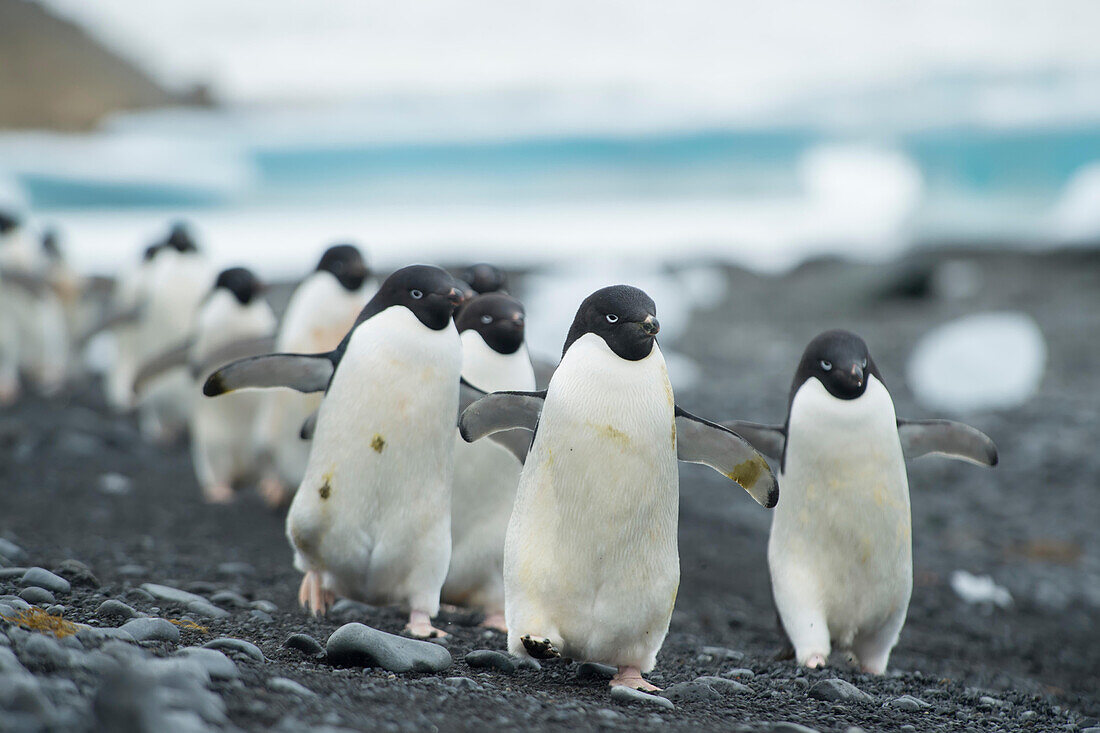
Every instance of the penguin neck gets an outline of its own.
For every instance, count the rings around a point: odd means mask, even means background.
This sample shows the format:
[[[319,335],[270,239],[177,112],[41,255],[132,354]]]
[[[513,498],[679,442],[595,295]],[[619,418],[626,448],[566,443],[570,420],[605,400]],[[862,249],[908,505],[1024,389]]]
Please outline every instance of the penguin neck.
[[[536,386],[535,378],[526,344],[522,344],[516,351],[510,354],[499,353],[486,344],[482,336],[475,329],[468,329],[460,334],[463,351],[462,376],[470,383],[485,391],[533,391]]]

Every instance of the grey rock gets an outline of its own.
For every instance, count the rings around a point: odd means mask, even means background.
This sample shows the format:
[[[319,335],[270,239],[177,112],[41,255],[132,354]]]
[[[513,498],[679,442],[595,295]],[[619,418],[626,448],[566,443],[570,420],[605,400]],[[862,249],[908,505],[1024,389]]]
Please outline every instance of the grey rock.
[[[1001,700],[990,696],[981,696],[978,701],[978,707],[984,709],[990,710],[1011,707],[1010,703]]]
[[[372,606],[346,598],[339,598],[329,610],[329,615],[337,619],[352,618],[365,618],[370,616],[375,610]]]
[[[482,649],[470,652],[465,657],[465,662],[472,668],[482,668],[493,669],[504,674],[510,675],[515,673],[515,664],[508,655],[498,651]]]
[[[324,647],[312,637],[303,633],[296,633],[289,636],[283,643],[284,648],[294,649],[302,652],[310,656],[317,657],[323,656],[326,653]]]
[[[40,678],[25,674],[7,675],[0,677],[0,709],[6,710],[5,716],[9,713],[28,713],[42,720],[52,717],[53,713],[53,706],[49,701],[42,689]]]
[[[21,547],[7,539],[0,538],[0,556],[3,556],[11,560],[18,561],[22,559],[26,556],[26,552]]]
[[[288,694],[306,697],[315,697],[318,695],[314,691],[290,679],[282,677],[274,677],[268,680],[268,688],[274,692],[281,694]]]
[[[0,602],[17,612],[29,609],[31,605],[21,598],[17,596],[6,596],[0,600]]]
[[[683,682],[671,685],[661,692],[659,695],[675,702],[693,702],[717,700],[723,697],[715,688],[703,681]]]
[[[515,662],[516,668],[521,669],[535,671],[540,671],[542,667],[539,661],[530,657],[519,657]]]
[[[21,673],[25,670],[13,651],[5,646],[0,649],[0,674]]]
[[[47,589],[35,586],[30,586],[25,588],[20,592],[19,597],[31,604],[51,604],[55,603],[55,596]]]
[[[611,688],[610,696],[612,700],[626,704],[660,707],[666,709],[674,709],[675,706],[671,700],[620,685]]]
[[[98,617],[112,619],[129,619],[138,617],[140,614],[130,606],[116,599],[108,599],[100,604],[95,610],[95,613]]]
[[[625,716],[613,710],[604,708],[596,711],[596,715],[602,719],[609,722],[616,722],[623,719]]]
[[[125,475],[114,472],[108,472],[99,476],[97,483],[97,488],[103,493],[110,495],[123,495],[128,494],[132,491],[133,483],[131,479]]]
[[[173,657],[165,658],[155,657],[144,660],[138,667],[145,674],[157,680],[159,684],[186,690],[202,687],[210,683],[211,677],[207,668],[200,660],[183,657]]]
[[[230,617],[229,612],[205,600],[191,602],[187,604],[187,610],[191,613],[201,617],[218,619]]]
[[[809,696],[819,700],[831,702],[853,702],[864,703],[873,702],[873,697],[846,681],[835,678],[822,680],[812,685],[809,690]]]
[[[28,568],[16,566],[12,566],[10,567],[0,567],[0,581],[13,579],[22,577]]]
[[[328,639],[326,649],[329,661],[335,665],[358,666],[379,666],[392,672],[401,673],[410,671],[425,672],[437,672],[449,668],[452,663],[451,655],[445,648],[433,643],[397,636],[357,623],[351,623],[338,628]]]
[[[72,590],[69,581],[49,571],[39,567],[31,567],[24,574],[20,583],[23,587],[36,586],[50,591],[54,593],[62,593],[67,594]]]
[[[738,694],[749,693],[752,691],[750,687],[740,682],[722,677],[710,676],[701,676],[694,681],[698,682],[702,682],[707,684],[720,693],[725,694]]]
[[[204,648],[213,649],[217,649],[225,652],[239,654],[258,662],[265,662],[266,658],[260,649],[255,645],[250,642],[238,639],[227,637],[222,637],[204,644]]]
[[[211,679],[220,680],[229,680],[239,678],[240,674],[236,664],[223,653],[215,649],[211,649],[195,647],[188,647],[177,651],[176,657],[195,661],[203,666]]]
[[[85,626],[77,631],[76,637],[82,641],[87,642],[101,641],[107,639],[117,640],[123,642],[136,643],[137,640],[127,631],[122,628],[99,627]]]
[[[68,668],[69,664],[69,651],[62,647],[54,638],[41,634],[34,634],[21,646],[20,657],[25,667],[31,671],[48,672],[54,672]]]
[[[47,614],[53,616],[61,617],[66,610],[66,606],[59,604],[54,604],[49,606],[46,610]]]
[[[447,678],[442,682],[447,686],[465,692],[478,691],[482,687],[475,681],[466,677],[457,676]]]
[[[250,605],[249,601],[240,594],[231,590],[222,590],[214,593],[209,597],[211,602],[221,607],[240,608],[248,608]]]
[[[740,662],[745,657],[742,652],[723,647],[715,646],[703,646],[701,652],[705,655],[719,661],[726,661],[736,663]]]
[[[146,641],[163,641],[178,643],[180,639],[180,633],[178,628],[167,620],[160,618],[134,618],[119,627],[139,642]]]
[[[1080,732],[1082,733],[1100,733],[1100,726],[1094,726],[1085,729]]]
[[[584,662],[578,666],[576,674],[577,679],[592,679],[609,680],[616,674],[617,670],[614,666],[591,662]]]
[[[139,587],[157,599],[178,603],[185,606],[194,602],[207,602],[205,598],[197,594],[163,585],[151,583],[144,583]]]
[[[890,707],[908,712],[916,712],[931,706],[926,702],[910,695],[904,695],[887,702],[886,705]]]
[[[780,722],[771,723],[769,728],[765,729],[768,733],[820,733],[817,729],[812,728],[791,722],[782,721]]]
[[[72,649],[78,651],[83,651],[85,647],[81,640],[76,635],[69,635],[57,640],[60,645],[68,649]]]
[[[727,678],[751,680],[755,678],[755,674],[752,670],[745,668],[737,668],[728,670],[722,673],[722,676]]]
[[[98,579],[87,565],[75,559],[65,559],[54,568],[53,572],[68,580],[73,585],[95,588],[101,587]]]
[[[253,609],[249,613],[250,618],[259,623],[266,624],[274,623],[274,618],[269,614],[257,609]]]
[[[278,610],[278,606],[274,603],[268,600],[261,600],[263,599],[254,601],[250,604],[251,608],[270,614],[275,614]]]

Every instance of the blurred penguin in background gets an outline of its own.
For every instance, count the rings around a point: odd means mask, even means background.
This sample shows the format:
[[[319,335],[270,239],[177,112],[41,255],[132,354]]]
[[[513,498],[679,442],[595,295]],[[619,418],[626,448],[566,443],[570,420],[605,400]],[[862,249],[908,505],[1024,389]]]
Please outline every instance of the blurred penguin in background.
[[[243,391],[218,400],[200,400],[193,409],[190,428],[193,463],[205,500],[212,503],[226,503],[234,499],[234,485],[255,475],[258,466],[252,431],[263,395],[257,392]],[[212,359],[220,361],[219,355],[236,344],[252,342],[274,334],[278,321],[263,294],[264,287],[249,269],[234,267],[220,272],[212,291],[202,305],[198,315],[194,342],[190,352],[191,371],[189,377],[196,399],[198,394],[195,378],[205,379],[204,363]]]
[[[16,214],[0,211],[0,333],[0,403],[10,403],[19,396],[21,373],[26,373],[44,394],[53,394],[61,389],[67,376],[69,357],[69,333],[61,300],[49,278],[50,262],[35,233]]]
[[[62,245],[59,232],[51,227],[42,232],[41,245],[46,264],[45,277],[57,296],[64,313],[69,339],[85,325],[81,301],[85,286],[83,279],[71,266]]]
[[[275,344],[275,351],[295,353],[319,353],[332,351],[351,329],[359,313],[378,287],[359,249],[351,244],[336,244],[325,251],[314,272],[304,279],[291,296],[281,322]],[[288,389],[264,392],[255,427],[256,448],[263,463],[260,491],[268,506],[277,507],[287,503],[304,476],[311,444],[301,436],[303,424],[321,406],[322,394],[305,394]]]
[[[503,272],[496,266],[488,263],[476,263],[466,268],[463,272],[461,278],[468,283],[475,294],[486,294],[492,292],[505,291],[506,278]]]
[[[89,338],[100,330],[109,330],[115,339],[115,354],[105,381],[105,394],[108,405],[117,412],[129,412],[135,405],[134,379],[141,360],[148,355],[139,342],[140,318],[147,300],[153,261],[162,244],[154,244],[145,249],[140,260],[127,268],[117,277],[111,296],[105,323],[91,331]]]
[[[504,542],[522,466],[521,462],[505,446],[492,441],[466,442],[456,435],[455,462],[452,496],[452,551],[450,568],[442,592],[442,601],[477,609],[485,613],[484,626],[505,632],[503,570]],[[520,301],[500,291],[476,296],[462,307],[455,317],[463,348],[462,378],[483,391],[534,391],[535,376],[525,342],[525,311]]]
[[[213,271],[184,224],[175,224],[165,241],[147,252],[149,260],[141,270],[143,299],[136,333],[137,363],[141,363],[176,346],[193,333],[197,312],[213,282]],[[165,373],[149,384],[138,399],[139,426],[144,437],[152,442],[167,443],[180,437],[188,425],[195,400],[194,378],[184,370],[172,370]]]

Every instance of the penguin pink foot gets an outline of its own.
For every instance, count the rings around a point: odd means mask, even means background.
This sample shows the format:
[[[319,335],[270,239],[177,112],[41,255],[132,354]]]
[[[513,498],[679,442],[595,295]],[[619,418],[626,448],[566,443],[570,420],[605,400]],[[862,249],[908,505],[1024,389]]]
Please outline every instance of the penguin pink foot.
[[[227,484],[218,483],[209,485],[203,487],[203,497],[205,502],[212,504],[227,504],[235,501],[235,495],[231,486]]]
[[[259,493],[266,506],[273,510],[277,510],[289,504],[292,494],[285,484],[277,478],[269,476],[261,480],[259,487]]]
[[[499,631],[503,633],[507,633],[507,626],[504,614],[502,613],[494,613],[487,615],[480,625],[482,627]]]
[[[827,662],[826,657],[821,654],[812,654],[805,661],[804,666],[810,669],[817,669],[825,667]]]
[[[432,625],[430,617],[426,612],[413,610],[410,614],[409,620],[405,628],[405,632],[411,636],[417,638],[425,639],[434,638],[442,638],[448,636],[448,634]]]
[[[640,669],[636,667],[626,666],[620,666],[617,673],[613,676],[609,684],[611,687],[622,686],[647,692],[656,692],[662,689],[647,681],[642,677]]]
[[[299,588],[299,602],[302,607],[308,609],[313,616],[323,616],[327,612],[327,608],[335,602],[335,593],[323,588],[319,572],[311,570],[306,573]]]

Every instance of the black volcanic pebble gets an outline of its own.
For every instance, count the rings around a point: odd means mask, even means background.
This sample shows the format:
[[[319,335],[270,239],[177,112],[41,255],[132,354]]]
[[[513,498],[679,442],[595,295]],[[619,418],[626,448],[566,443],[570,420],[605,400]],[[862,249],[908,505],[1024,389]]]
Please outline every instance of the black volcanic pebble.
[[[116,599],[108,599],[100,604],[95,610],[96,615],[103,618],[110,618],[129,619],[137,617],[139,614],[130,606]]]
[[[309,635],[302,633],[296,633],[291,635],[284,641],[283,646],[286,648],[298,650],[308,655],[316,657],[324,656],[325,652],[324,648],[319,642]]]
[[[509,656],[499,651],[482,649],[470,652],[465,657],[466,663],[472,668],[485,668],[494,669],[504,674],[513,675],[515,671],[515,665]]]
[[[96,588],[100,587],[100,581],[86,564],[74,559],[67,559],[59,563],[52,572],[68,580],[72,585]]]
[[[693,702],[717,700],[723,697],[712,686],[703,681],[682,682],[672,685],[662,691],[659,695],[675,702]]]

